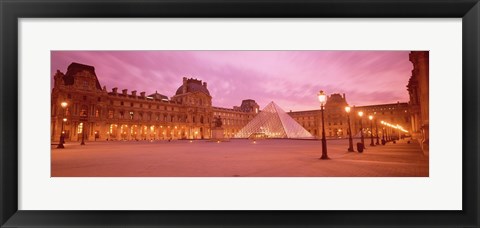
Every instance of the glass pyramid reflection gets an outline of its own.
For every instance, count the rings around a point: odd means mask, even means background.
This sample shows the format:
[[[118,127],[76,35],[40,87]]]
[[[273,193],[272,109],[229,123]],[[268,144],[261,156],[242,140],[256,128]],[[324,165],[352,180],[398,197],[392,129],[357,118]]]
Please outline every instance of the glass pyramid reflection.
[[[237,133],[234,137],[237,138],[248,138],[254,135],[263,135],[268,138],[303,138],[307,139],[309,138],[313,139],[314,137],[306,130],[277,105],[273,102],[271,102],[253,119]]]

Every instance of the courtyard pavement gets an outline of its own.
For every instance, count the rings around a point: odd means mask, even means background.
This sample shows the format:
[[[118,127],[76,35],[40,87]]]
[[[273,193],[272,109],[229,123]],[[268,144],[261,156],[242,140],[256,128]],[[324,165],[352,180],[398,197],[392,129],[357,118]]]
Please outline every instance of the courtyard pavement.
[[[401,140],[394,144],[390,142],[384,146],[380,145],[372,147],[368,146],[370,139],[365,139],[366,147],[363,153],[353,152],[347,152],[348,140],[327,140],[329,160],[320,160],[321,152],[321,141],[313,140],[300,140],[278,139],[259,140],[255,142],[244,139],[233,139],[228,142],[212,142],[204,140],[195,140],[191,142],[187,140],[161,141],[116,141],[86,142],[85,147],[76,142],[65,143],[65,149],[57,149],[52,144],[51,157],[51,177],[58,177],[358,177],[429,177],[429,161],[428,156],[424,156],[417,142],[407,143],[407,140]],[[355,139],[354,144],[359,141]]]

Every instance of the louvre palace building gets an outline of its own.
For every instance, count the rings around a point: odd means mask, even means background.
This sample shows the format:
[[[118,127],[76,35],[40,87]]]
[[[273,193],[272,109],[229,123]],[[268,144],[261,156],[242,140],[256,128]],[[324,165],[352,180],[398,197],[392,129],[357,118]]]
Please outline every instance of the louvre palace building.
[[[207,82],[192,78],[183,78],[175,94],[170,97],[157,91],[148,93],[115,88],[108,90],[105,85],[101,85],[95,71],[94,67],[77,63],[71,63],[64,74],[58,69],[53,77],[54,81],[51,96],[51,141],[58,141],[63,130],[65,141],[86,141],[147,140],[210,139],[216,118],[220,117],[225,138],[234,138],[236,134],[262,111],[256,101],[251,99],[239,100],[240,105],[229,108],[212,106],[212,97],[208,89]],[[327,138],[343,138],[348,137],[348,118],[350,118],[353,137],[358,137],[360,129],[364,130],[365,138],[372,134],[382,136],[383,132],[379,121],[385,121],[402,126],[406,130],[410,132],[418,121],[412,124],[412,116],[409,103],[402,102],[364,106],[352,106],[348,117],[344,107],[348,105],[345,94],[334,93],[329,95],[325,107],[325,130]],[[288,111],[288,107],[284,107],[288,115],[315,138],[321,138],[321,114],[320,107],[304,111]],[[362,111],[366,114],[361,118],[357,115],[358,111]],[[368,118],[369,114],[375,116],[371,122]],[[419,116],[418,111],[416,107],[415,119]]]
[[[169,98],[157,92],[147,95],[146,92],[130,91],[123,89],[113,88],[109,91],[99,83],[94,67],[77,63],[71,63],[65,74],[58,70],[54,76],[54,84],[51,97],[51,137],[52,141],[58,140],[62,131],[62,121],[65,141],[81,141],[83,136],[85,141],[102,140],[138,140],[185,139],[209,139],[214,117],[222,118],[225,138],[231,137],[252,119],[259,111],[259,105],[253,100],[244,100],[239,107],[227,108],[216,107],[212,106],[212,98],[207,87],[207,83],[200,80],[183,78],[183,81],[173,97]],[[66,107],[62,107],[62,102],[66,102]]]

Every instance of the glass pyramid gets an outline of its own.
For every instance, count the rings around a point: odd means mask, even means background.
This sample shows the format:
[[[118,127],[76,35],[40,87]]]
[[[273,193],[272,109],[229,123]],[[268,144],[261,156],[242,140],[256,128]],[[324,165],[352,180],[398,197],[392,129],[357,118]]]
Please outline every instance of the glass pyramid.
[[[306,130],[277,105],[273,102],[271,102],[253,119],[237,133],[234,137],[237,138],[249,138],[256,135],[262,135],[268,138],[303,138],[307,139],[309,138],[313,139],[314,137]]]

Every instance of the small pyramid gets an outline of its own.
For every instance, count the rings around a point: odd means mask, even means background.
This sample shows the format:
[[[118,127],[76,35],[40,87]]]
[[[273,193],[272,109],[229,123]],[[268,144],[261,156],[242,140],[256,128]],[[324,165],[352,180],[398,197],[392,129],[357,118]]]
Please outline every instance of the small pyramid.
[[[234,137],[237,138],[247,138],[254,134],[258,133],[265,134],[269,138],[315,138],[299,124],[277,105],[273,102],[271,102],[253,119],[237,133]]]

